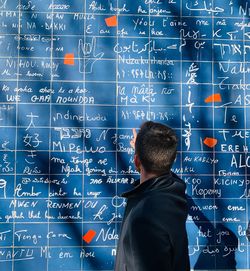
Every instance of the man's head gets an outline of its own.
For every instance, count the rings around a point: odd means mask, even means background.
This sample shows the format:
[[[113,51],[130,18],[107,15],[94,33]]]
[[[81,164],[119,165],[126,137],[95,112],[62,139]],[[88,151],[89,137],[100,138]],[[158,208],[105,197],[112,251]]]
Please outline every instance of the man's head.
[[[170,171],[172,165],[174,161],[176,156],[177,146],[177,137],[174,131],[169,127],[162,124],[153,122],[151,121],[147,121],[142,125],[138,134],[137,135],[135,143],[135,164],[139,171],[142,166],[147,173],[151,173],[156,175],[160,175]]]

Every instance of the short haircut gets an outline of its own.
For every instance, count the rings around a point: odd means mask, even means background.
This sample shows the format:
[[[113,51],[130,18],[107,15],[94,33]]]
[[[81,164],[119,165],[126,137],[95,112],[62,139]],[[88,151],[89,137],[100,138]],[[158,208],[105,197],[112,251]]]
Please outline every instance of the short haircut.
[[[175,159],[177,150],[177,144],[178,140],[174,130],[167,126],[162,124],[150,121],[146,121],[148,122],[143,123],[137,135],[135,145],[135,154],[137,154],[140,161],[142,165],[146,172],[150,173],[154,173],[160,175],[169,172]]]

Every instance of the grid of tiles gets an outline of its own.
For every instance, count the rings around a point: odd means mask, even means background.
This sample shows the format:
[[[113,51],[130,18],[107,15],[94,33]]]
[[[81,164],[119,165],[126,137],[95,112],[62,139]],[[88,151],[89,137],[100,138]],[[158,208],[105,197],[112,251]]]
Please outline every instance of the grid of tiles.
[[[236,270],[250,269],[250,249],[246,234],[250,216],[249,200],[250,186],[248,171],[250,167],[249,149],[250,123],[249,117],[250,63],[249,1],[223,0],[148,0],[132,2],[123,0],[79,1],[20,1],[0,0],[0,269],[7,271],[21,271],[32,269],[51,271],[57,270],[80,271],[112,270],[125,202],[119,195],[130,188],[138,176],[133,164],[133,151],[128,143],[132,137],[132,128],[139,127],[143,121],[150,120],[164,123],[174,128],[179,136],[178,155],[173,169],[186,183],[189,202],[189,214],[187,222],[189,237],[189,250],[192,267],[196,270]]]

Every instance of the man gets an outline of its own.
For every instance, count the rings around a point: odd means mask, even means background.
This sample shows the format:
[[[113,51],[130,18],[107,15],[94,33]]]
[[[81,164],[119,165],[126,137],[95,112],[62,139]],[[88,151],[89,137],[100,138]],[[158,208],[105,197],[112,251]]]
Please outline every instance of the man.
[[[177,137],[172,129],[161,124],[148,121],[142,125],[138,134],[133,129],[134,135],[134,139],[130,144],[135,147],[134,163],[137,169],[140,173],[140,182],[133,190],[123,193],[123,196],[127,198],[127,204],[124,215],[119,241],[115,266],[115,271],[185,271],[190,270],[188,252],[188,243],[185,224],[187,216],[187,202],[185,194],[185,183],[170,171],[176,156],[177,142]]]

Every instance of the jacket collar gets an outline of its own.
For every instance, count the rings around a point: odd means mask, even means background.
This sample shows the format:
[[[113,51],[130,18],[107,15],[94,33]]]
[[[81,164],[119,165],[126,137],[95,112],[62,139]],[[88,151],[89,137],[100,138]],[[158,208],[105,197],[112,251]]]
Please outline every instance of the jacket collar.
[[[166,173],[166,174],[156,177],[151,178],[147,180],[140,184],[140,180],[136,180],[135,184],[135,188],[132,189],[121,194],[121,196],[127,198],[133,196],[135,196],[146,191],[154,190],[160,187],[168,186],[172,183],[171,179],[172,175],[172,173]]]

